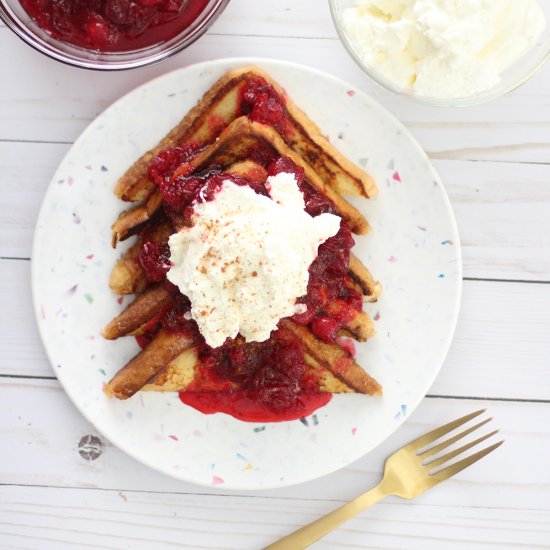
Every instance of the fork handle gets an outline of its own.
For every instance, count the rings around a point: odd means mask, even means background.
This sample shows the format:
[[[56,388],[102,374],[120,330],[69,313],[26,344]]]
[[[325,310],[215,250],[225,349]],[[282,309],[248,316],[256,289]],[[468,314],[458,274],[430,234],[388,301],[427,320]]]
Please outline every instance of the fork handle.
[[[303,550],[365,509],[385,497],[388,493],[384,491],[381,482],[379,485],[350,502],[342,506],[274,543],[264,548],[264,550]]]

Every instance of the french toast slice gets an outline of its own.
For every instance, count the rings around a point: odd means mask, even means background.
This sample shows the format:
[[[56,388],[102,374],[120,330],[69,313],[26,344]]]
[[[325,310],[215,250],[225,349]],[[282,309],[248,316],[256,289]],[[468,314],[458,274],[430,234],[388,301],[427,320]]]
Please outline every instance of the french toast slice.
[[[164,149],[191,144],[196,147],[200,147],[211,144],[226,126],[244,114],[242,99],[246,90],[262,81],[272,88],[283,108],[285,121],[280,134],[288,146],[307,161],[325,183],[339,193],[369,197],[376,195],[378,190],[374,181],[368,174],[352,163],[331,144],[319,128],[302,110],[298,108],[281,87],[265,71],[253,66],[232,69],[222,76],[204,95],[190,112],[153,148],[140,157],[119,180],[115,189],[115,195],[126,201],[144,201],[154,190],[154,185],[147,177],[147,167],[152,158]]]
[[[174,177],[181,174],[190,175],[214,165],[223,170],[233,164],[268,155],[288,157],[299,167],[304,170],[306,182],[332,202],[337,214],[344,219],[354,233],[365,234],[371,229],[365,218],[359,211],[324,182],[309,165],[300,156],[287,146],[278,133],[271,127],[254,122],[245,117],[240,117],[231,123],[220,135],[216,141],[188,162],[184,164],[174,173]],[[113,246],[137,232],[159,211],[162,201],[160,192],[156,188],[143,203],[136,205],[121,213],[112,226],[112,242]]]
[[[194,391],[220,391],[206,384],[197,383],[197,376],[200,365],[198,348],[192,338],[161,330],[152,341],[105,385],[105,393],[123,400],[132,397],[138,390],[155,391],[184,391],[192,387]],[[315,391],[333,393],[361,393],[371,395],[381,395],[382,387],[357,364],[350,354],[335,344],[327,344],[317,339],[307,328],[297,325],[291,321],[284,321],[282,330],[294,335],[304,346],[304,361],[309,372],[307,377],[315,377]],[[235,391],[240,387],[235,381],[224,385],[224,391]]]
[[[380,282],[375,280],[370,272],[358,258],[351,252],[350,257],[349,273],[351,278],[358,287],[363,295],[365,301],[372,302],[376,302],[382,291],[382,286]]]

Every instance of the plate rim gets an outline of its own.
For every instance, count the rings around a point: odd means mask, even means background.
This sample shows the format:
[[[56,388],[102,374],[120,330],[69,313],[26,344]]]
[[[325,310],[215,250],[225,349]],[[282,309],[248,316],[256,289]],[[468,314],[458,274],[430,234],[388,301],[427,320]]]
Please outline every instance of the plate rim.
[[[225,65],[275,65],[283,68],[288,67],[315,74],[354,91],[371,108],[381,113],[395,125],[424,160],[434,180],[438,184],[448,215],[448,219],[457,256],[457,274],[451,324],[445,338],[445,344],[441,350],[437,368],[425,383],[425,388],[416,399],[407,402],[408,412],[393,423],[391,428],[366,451],[342,464],[337,464],[327,469],[320,475],[315,474],[302,476],[299,480],[267,483],[255,486],[245,485],[226,480],[222,490],[239,491],[255,491],[291,487],[316,480],[350,466],[370,453],[394,434],[410,416],[425,398],[440,372],[447,357],[455,336],[462,301],[463,283],[463,261],[460,235],[453,207],[446,189],[431,160],[410,131],[397,117],[363,90],[341,78],[322,70],[299,63],[276,58],[247,57],[228,57],[202,61],[171,70],[145,81],[133,88],[111,103],[89,123],[76,139],[57,166],[44,193],[34,228],[31,252],[31,292],[35,321],[43,348],[53,371],[65,393],[81,415],[104,437],[113,445],[135,460],[158,472],[177,480],[208,488],[214,491],[218,488],[209,483],[186,476],[184,471],[171,471],[156,464],[152,458],[139,456],[127,445],[111,438],[104,429],[100,429],[80,404],[64,381],[62,372],[53,368],[54,362],[45,337],[38,299],[38,281],[39,271],[35,260],[42,220],[46,215],[46,208],[51,194],[53,194],[60,169],[73,152],[93,129],[94,124],[108,110],[113,109],[125,101],[127,97],[141,89],[170,76],[191,69],[201,68],[205,70]]]

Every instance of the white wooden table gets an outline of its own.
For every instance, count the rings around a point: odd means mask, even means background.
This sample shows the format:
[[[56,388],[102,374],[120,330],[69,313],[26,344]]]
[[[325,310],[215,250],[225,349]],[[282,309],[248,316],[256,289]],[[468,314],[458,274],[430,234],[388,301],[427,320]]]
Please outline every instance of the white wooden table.
[[[396,97],[371,85],[346,54],[333,29],[326,2],[319,0],[234,0],[209,33],[189,49],[168,62],[150,68],[115,74],[85,72],[50,61],[20,42],[6,27],[0,27],[0,490],[0,548],[256,549],[332,509],[371,486],[380,474],[384,457],[409,439],[438,424],[481,407],[488,407],[507,441],[497,453],[412,503],[388,498],[318,544],[316,548],[471,549],[550,548],[550,66],[514,94],[484,106],[462,110],[429,109]],[[432,158],[452,199],[462,237],[465,279],[462,309],[454,343],[442,371],[427,397],[402,428],[375,451],[344,470],[298,487],[254,493],[235,493],[180,483],[144,467],[109,444],[82,418],[61,389],[46,358],[33,319],[29,280],[32,232],[40,202],[57,164],[84,127],[115,99],[150,78],[186,64],[220,57],[248,55],[287,59],[313,66],[345,79],[368,92],[406,124]],[[79,454],[79,441],[86,436],[98,436],[103,443],[101,456],[91,461]]]

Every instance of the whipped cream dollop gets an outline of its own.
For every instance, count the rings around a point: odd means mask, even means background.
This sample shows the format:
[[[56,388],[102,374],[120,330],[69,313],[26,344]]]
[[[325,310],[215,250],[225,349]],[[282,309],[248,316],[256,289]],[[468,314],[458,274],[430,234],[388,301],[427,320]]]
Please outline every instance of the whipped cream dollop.
[[[212,201],[194,204],[193,227],[183,229],[169,238],[172,266],[166,277],[192,301],[191,315],[207,343],[214,348],[222,345],[227,338],[235,338],[239,332],[248,341],[265,341],[281,319],[303,310],[295,300],[306,294],[309,277],[308,268],[317,256],[319,245],[338,232],[341,219],[337,216],[327,213],[312,218],[304,209],[304,199],[293,174],[281,173],[268,178],[266,185],[271,198],[257,194],[249,186],[239,186],[229,180],[224,181]]]
[[[535,45],[546,26],[545,15],[536,0],[357,0],[355,6],[343,10],[343,21],[345,32],[357,53],[363,61],[396,86],[413,90],[419,94],[436,98],[455,98],[466,97],[491,88],[500,82],[500,74],[517,61]]]

